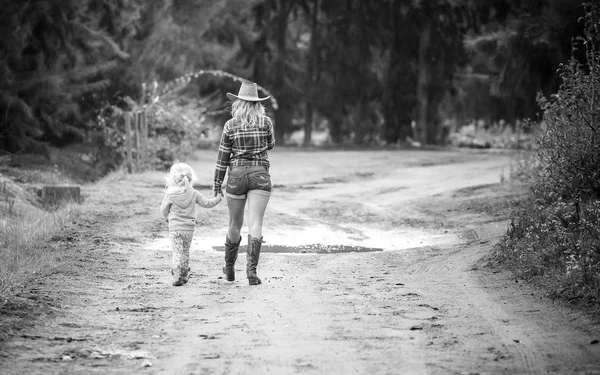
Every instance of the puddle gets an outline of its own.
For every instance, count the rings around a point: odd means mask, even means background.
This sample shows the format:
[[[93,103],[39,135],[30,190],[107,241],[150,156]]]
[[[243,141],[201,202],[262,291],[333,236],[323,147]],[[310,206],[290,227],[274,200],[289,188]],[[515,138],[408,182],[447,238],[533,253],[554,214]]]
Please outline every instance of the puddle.
[[[317,244],[293,246],[277,245],[269,245],[263,244],[261,248],[261,252],[274,253],[296,253],[319,254],[340,253],[363,252],[370,252],[383,251],[383,248],[368,247],[353,245],[335,245]],[[219,251],[224,251],[224,246],[213,246],[212,249]],[[241,245],[239,251],[246,251],[246,246]]]
[[[361,253],[387,251],[451,245],[465,241],[453,233],[446,233],[440,230],[436,231],[429,231],[416,228],[399,228],[393,231],[364,228],[358,233],[350,233],[342,231],[332,231],[329,227],[317,225],[303,227],[286,225],[276,228],[270,228],[265,237],[265,242],[261,248],[263,252],[272,253],[299,254],[320,254]],[[195,233],[190,250],[194,252],[210,251],[223,252],[224,248],[226,228],[217,234],[213,233],[204,233],[199,230]],[[144,244],[145,249],[163,252],[170,252],[170,241],[167,232],[162,232],[163,236]],[[247,237],[245,233],[240,251],[246,252]]]

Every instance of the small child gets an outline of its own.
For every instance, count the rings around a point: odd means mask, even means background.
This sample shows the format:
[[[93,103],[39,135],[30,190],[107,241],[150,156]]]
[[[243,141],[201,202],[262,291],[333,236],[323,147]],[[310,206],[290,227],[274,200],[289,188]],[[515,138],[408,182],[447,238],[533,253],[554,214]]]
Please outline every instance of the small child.
[[[195,208],[196,204],[206,208],[211,208],[217,205],[221,200],[221,194],[211,199],[205,197],[193,188],[193,184],[197,179],[193,170],[188,164],[176,162],[170,169],[169,173],[166,177],[166,188],[164,197],[160,206],[160,211],[163,218],[168,221],[169,233],[172,252],[172,264],[173,286],[180,286],[188,282],[190,274],[189,261],[189,252],[196,223],[195,214]]]

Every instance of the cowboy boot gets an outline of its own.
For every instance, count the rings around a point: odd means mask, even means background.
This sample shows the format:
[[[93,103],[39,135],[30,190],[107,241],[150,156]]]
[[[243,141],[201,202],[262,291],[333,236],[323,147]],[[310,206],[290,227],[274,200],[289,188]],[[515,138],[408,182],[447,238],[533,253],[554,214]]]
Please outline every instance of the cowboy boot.
[[[171,272],[173,276],[172,283],[173,286],[179,286],[183,285],[184,282],[183,281],[181,269],[182,268],[178,267],[173,269],[172,270]]]
[[[258,238],[253,238],[248,234],[247,259],[247,265],[246,269],[249,285],[256,285],[261,284],[261,280],[257,277],[256,270],[258,264],[262,242],[262,237]]]
[[[241,242],[241,235],[237,244],[231,242],[228,237],[226,237],[225,250],[225,261],[226,265],[223,267],[223,271],[226,276],[227,281],[235,281],[235,268],[234,268],[238,255],[239,246]]]

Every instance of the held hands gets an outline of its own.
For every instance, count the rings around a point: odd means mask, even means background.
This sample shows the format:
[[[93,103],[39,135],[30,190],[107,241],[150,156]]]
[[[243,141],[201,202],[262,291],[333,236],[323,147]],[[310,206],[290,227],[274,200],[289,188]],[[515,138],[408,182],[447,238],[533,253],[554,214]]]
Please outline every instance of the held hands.
[[[220,203],[223,197],[223,193],[222,192],[218,193],[216,191],[214,192],[213,193],[213,200],[215,201],[215,205],[216,204]]]

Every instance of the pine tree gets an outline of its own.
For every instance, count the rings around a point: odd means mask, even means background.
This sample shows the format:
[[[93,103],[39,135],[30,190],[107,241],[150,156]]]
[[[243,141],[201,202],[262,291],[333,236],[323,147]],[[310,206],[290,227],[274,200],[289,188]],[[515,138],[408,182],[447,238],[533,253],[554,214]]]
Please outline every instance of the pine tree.
[[[61,144],[81,135],[85,125],[79,103],[86,94],[105,89],[111,82],[104,74],[116,67],[120,61],[128,57],[108,35],[91,27],[87,7],[92,1],[82,2],[78,0],[22,2],[2,0],[0,4],[3,10],[0,16],[0,24],[3,29],[0,38],[0,110],[4,114],[0,121],[0,150],[11,152],[25,151],[44,152],[46,142]]]

